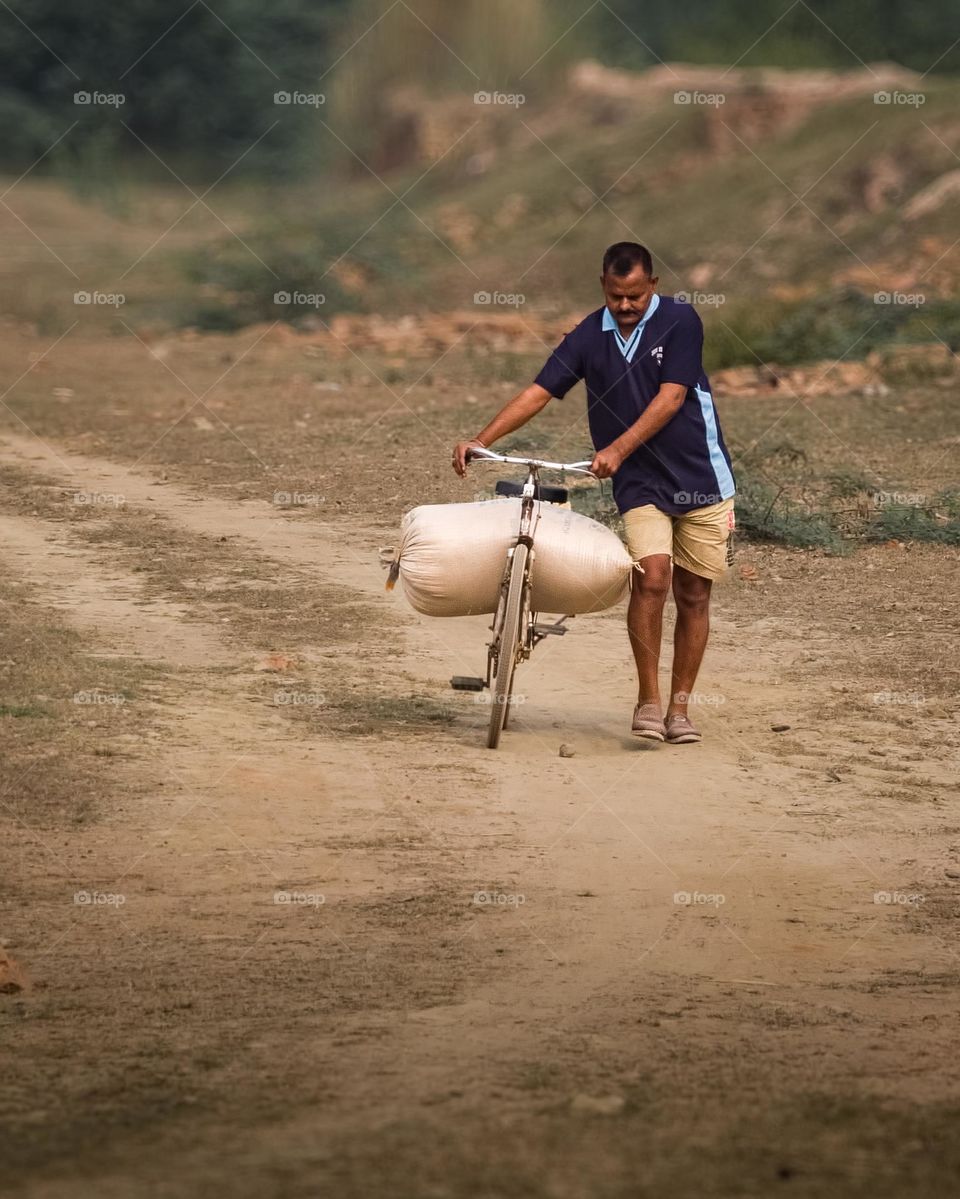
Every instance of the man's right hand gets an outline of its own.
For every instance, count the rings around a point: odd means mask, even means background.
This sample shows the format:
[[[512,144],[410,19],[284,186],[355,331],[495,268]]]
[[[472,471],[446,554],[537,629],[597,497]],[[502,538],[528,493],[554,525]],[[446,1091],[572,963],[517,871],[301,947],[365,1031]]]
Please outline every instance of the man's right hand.
[[[453,450],[453,456],[452,463],[454,471],[461,477],[465,476],[466,468],[466,459],[467,451],[473,448],[487,448],[477,438],[457,443]]]

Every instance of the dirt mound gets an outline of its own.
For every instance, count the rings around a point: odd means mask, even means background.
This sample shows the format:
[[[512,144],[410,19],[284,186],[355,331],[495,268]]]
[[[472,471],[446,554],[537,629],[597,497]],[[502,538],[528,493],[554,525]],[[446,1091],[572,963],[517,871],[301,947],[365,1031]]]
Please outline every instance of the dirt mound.
[[[890,389],[886,380],[910,374],[927,375],[932,372],[946,376],[955,376],[960,368],[960,360],[946,345],[906,345],[868,354],[864,361],[841,361],[825,360],[799,366],[781,367],[771,364],[760,364],[734,367],[715,372],[710,376],[718,396],[758,396],[778,391],[804,397],[844,394],[885,395]]]
[[[786,132],[802,124],[815,107],[881,91],[917,89],[923,77],[894,63],[880,63],[848,70],[752,68],[666,63],[640,73],[607,67],[593,60],[582,60],[571,69],[568,80],[575,118],[616,123],[627,104],[674,99],[676,103],[695,106],[703,119],[706,144],[717,153],[734,149],[738,143],[730,130],[749,141]],[[416,163],[427,164],[443,159],[462,160],[471,174],[483,174],[508,147],[529,139],[513,105],[476,103],[473,94],[433,96],[420,87],[408,85],[391,90],[386,100],[381,136],[372,154],[374,168],[383,172]],[[552,113],[540,111],[538,123],[570,125],[571,107],[561,102]],[[708,102],[702,96],[722,96],[719,104]]]
[[[243,336],[263,334],[265,340],[293,346],[321,346],[334,357],[350,356],[352,347],[365,346],[383,353],[415,358],[440,353],[462,342],[476,348],[522,352],[548,352],[583,317],[577,316],[551,318],[517,312],[488,312],[480,311],[455,311],[439,314],[422,314],[388,318],[377,314],[340,314],[326,323],[298,329],[284,322],[247,327]],[[194,339],[203,335],[195,330],[188,333]]]
[[[695,106],[703,120],[705,144],[712,152],[723,153],[739,149],[738,137],[750,142],[787,133],[801,125],[816,107],[881,91],[916,89],[922,77],[896,64],[882,63],[844,71],[822,69],[790,70],[775,68],[746,68],[666,63],[639,74],[605,67],[589,59],[574,67],[570,76],[571,87],[583,97],[607,103],[673,98],[678,105]]]
[[[357,346],[403,360],[435,357],[459,345],[476,350],[546,355],[581,318],[582,314],[555,317],[515,312],[456,311],[440,314],[411,314],[391,319],[378,315],[338,315],[325,325],[301,329],[282,322],[247,327],[241,335],[301,350],[309,356],[322,355],[337,359],[352,357]],[[778,390],[809,396],[841,393],[882,394],[886,391],[885,376],[913,370],[955,376],[960,361],[945,344],[904,346],[868,355],[864,361],[841,361],[830,359],[786,367],[771,363],[748,364],[710,372],[717,395],[749,396],[769,394]],[[182,332],[179,339],[193,342],[207,336],[196,329]]]
[[[741,366],[715,372],[712,376],[712,382],[718,396],[758,396],[778,391],[804,396],[815,396],[842,393],[882,394],[888,390],[879,370],[879,363],[861,362],[846,362],[836,363],[825,361],[802,366],[780,367],[764,364]]]
[[[652,96],[687,91],[730,96],[766,96],[794,103],[804,101],[827,103],[884,90],[916,87],[923,77],[894,63],[879,63],[843,71],[824,69],[793,70],[778,68],[747,68],[665,63],[640,73],[608,68],[590,59],[575,65],[570,74],[570,84],[581,93],[615,99],[646,99]]]

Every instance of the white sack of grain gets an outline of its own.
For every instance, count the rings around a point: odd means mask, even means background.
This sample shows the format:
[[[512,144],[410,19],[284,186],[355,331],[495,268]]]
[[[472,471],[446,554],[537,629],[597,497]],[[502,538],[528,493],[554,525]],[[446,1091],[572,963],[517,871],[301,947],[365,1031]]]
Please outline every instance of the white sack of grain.
[[[472,503],[419,506],[403,517],[397,560],[405,597],[417,611],[430,616],[460,616],[493,613],[496,609],[508,548],[515,543],[520,524],[521,500],[515,497]],[[615,605],[628,591],[632,564],[625,546],[612,530],[587,517],[560,506],[542,502],[535,508],[534,557],[532,564],[532,610],[551,614],[580,614],[600,611]]]

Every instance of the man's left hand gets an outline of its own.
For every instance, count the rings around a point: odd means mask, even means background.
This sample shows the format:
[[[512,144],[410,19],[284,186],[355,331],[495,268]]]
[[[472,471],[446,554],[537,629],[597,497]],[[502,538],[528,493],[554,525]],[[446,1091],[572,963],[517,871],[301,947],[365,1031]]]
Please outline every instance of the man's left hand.
[[[590,467],[591,472],[599,478],[605,478],[612,477],[620,467],[626,455],[614,445],[612,445],[596,452]]]

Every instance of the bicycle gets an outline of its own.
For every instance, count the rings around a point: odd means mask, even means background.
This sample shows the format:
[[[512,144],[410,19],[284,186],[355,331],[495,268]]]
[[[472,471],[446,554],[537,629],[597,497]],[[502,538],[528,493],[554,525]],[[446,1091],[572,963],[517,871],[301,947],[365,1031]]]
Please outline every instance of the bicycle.
[[[527,467],[527,478],[523,484],[505,480],[498,481],[494,490],[498,496],[522,497],[520,521],[516,542],[509,548],[488,650],[486,677],[453,676],[450,686],[457,690],[490,691],[491,708],[486,747],[493,749],[498,747],[502,731],[507,726],[516,666],[529,658],[536,645],[548,635],[565,635],[568,616],[563,616],[553,624],[540,624],[530,606],[532,568],[538,502],[567,503],[567,488],[540,484],[539,473],[542,469],[583,474],[596,478],[589,469],[590,461],[565,464],[499,454],[483,448],[472,448],[467,452],[466,461],[481,460]]]

